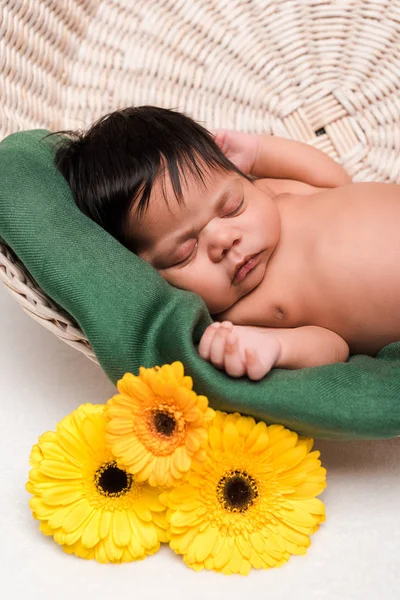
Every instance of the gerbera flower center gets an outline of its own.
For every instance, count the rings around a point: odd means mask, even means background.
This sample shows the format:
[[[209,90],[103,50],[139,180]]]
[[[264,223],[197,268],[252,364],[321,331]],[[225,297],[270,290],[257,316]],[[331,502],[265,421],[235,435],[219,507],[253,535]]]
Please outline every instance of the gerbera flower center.
[[[113,461],[102,465],[97,471],[95,475],[95,483],[98,490],[102,495],[110,497],[118,497],[127,493],[131,488],[133,481],[132,475],[117,467],[116,463]]]
[[[244,471],[240,470],[233,470],[224,475],[217,484],[217,496],[220,503],[224,509],[230,512],[238,512],[242,513],[248,510],[258,496],[258,491],[255,479]]]
[[[153,419],[154,419],[154,426],[158,433],[167,437],[172,436],[175,430],[176,426],[176,421],[174,416],[165,411],[155,411]]]

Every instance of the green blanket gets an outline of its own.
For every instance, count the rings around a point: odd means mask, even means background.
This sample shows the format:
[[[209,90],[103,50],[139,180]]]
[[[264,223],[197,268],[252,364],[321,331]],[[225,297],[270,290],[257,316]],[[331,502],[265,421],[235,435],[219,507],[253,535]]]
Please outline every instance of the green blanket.
[[[74,318],[87,336],[104,371],[114,384],[127,370],[137,374],[140,364],[147,367],[179,360],[183,362],[186,373],[193,377],[195,390],[208,396],[212,407],[232,412],[237,411],[263,419],[269,423],[280,423],[303,434],[329,439],[368,439],[400,436],[400,343],[392,344],[381,351],[377,358],[354,356],[346,363],[293,371],[275,369],[262,381],[236,380],[219,371],[199,357],[196,348],[203,331],[212,322],[203,301],[192,293],[175,289],[165,282],[153,268],[131,253],[97,225],[79,211],[74,202],[68,185],[53,165],[54,153],[50,139],[42,140],[48,131],[36,130],[11,135],[0,143],[0,235],[15,252],[42,289]]]

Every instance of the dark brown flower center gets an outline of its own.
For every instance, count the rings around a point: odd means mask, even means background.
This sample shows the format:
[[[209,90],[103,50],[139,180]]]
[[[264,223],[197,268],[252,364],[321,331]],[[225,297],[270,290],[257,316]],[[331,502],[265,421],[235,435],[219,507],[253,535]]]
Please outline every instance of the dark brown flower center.
[[[217,486],[217,492],[218,498],[223,508],[231,512],[238,512],[242,513],[248,510],[258,496],[258,491],[255,479],[242,470],[234,470],[229,472],[220,479]]]
[[[101,494],[110,497],[118,497],[127,493],[131,488],[133,481],[133,476],[118,468],[115,462],[109,462],[101,466],[97,471],[95,475],[95,483],[98,490]]]
[[[154,425],[157,432],[165,436],[169,437],[175,432],[176,422],[175,418],[166,412],[160,411],[156,411],[154,415]]]

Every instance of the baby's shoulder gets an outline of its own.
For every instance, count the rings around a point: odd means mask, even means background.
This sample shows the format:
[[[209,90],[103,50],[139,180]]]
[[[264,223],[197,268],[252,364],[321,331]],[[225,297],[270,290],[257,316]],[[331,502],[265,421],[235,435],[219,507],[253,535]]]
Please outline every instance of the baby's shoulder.
[[[327,188],[317,187],[297,180],[281,179],[263,178],[255,181],[255,185],[264,191],[272,193],[274,195],[288,194],[299,195],[310,195],[318,193]]]

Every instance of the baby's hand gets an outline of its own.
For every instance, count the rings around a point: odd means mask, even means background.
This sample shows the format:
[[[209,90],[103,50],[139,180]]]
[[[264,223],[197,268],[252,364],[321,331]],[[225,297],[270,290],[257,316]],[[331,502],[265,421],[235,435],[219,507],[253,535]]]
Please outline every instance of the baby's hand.
[[[214,323],[206,329],[201,339],[199,347],[199,354],[220,370],[225,370],[231,377],[239,377],[246,375],[253,380],[260,380],[269,372],[281,355],[281,344],[278,338],[271,332],[264,332],[257,328],[246,326],[235,326],[228,321]]]
[[[254,165],[258,155],[260,139],[258,135],[228,130],[220,129],[214,132],[215,136],[215,141],[228,159],[245,174],[251,174]]]

